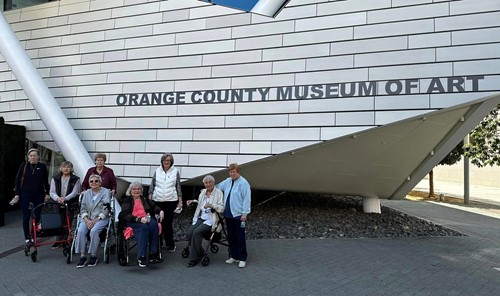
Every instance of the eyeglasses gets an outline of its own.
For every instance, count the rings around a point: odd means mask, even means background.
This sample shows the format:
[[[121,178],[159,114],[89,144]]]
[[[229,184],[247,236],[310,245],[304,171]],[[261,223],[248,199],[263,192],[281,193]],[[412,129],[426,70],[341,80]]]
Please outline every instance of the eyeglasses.
[[[89,180],[89,183],[99,183],[99,180]]]
[[[130,190],[142,190],[142,188],[133,188]]]

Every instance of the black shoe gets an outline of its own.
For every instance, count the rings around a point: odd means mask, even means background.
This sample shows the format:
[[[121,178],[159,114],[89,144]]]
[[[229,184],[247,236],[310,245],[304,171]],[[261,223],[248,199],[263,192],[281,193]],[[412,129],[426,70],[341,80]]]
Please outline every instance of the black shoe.
[[[159,253],[151,253],[149,257],[149,263],[155,264],[157,263],[161,263],[163,260],[160,258]]]
[[[82,257],[80,257],[79,262],[78,262],[76,267],[78,268],[82,268],[85,267],[85,266],[87,262],[87,258],[84,256]]]
[[[199,261],[197,260],[192,260],[185,266],[189,267],[193,267],[197,265]]]
[[[171,253],[175,252],[176,248],[176,247],[174,244],[173,246],[169,246],[167,250],[167,252]]]
[[[88,266],[92,267],[97,265],[98,261],[97,257],[95,256],[91,256],[90,259]]]
[[[139,267],[144,268],[142,267],[147,267],[148,265],[147,261],[145,256],[143,256],[138,259],[138,263]]]
[[[61,247],[62,247],[62,243],[57,242],[53,244],[51,248],[52,249],[57,249]]]

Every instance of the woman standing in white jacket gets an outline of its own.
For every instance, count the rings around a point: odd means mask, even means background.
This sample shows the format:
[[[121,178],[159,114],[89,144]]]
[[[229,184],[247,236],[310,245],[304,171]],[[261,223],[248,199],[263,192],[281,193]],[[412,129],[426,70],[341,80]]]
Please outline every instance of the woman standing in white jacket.
[[[180,183],[180,173],[174,165],[174,159],[171,153],[166,153],[161,156],[161,166],[157,168],[153,176],[151,184],[149,188],[149,198],[153,200],[164,212],[165,216],[162,222],[162,236],[160,239],[161,245],[167,247],[167,252],[174,252],[176,249],[175,243],[173,239],[173,220],[176,209],[180,210],[183,206],[182,199],[182,195]]]

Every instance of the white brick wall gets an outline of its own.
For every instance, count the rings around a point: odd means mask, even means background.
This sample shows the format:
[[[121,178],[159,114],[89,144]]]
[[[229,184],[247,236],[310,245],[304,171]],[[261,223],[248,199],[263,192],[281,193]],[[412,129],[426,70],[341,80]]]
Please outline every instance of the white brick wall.
[[[92,155],[98,152],[109,153],[108,163],[121,178],[148,182],[163,152],[173,152],[183,178],[190,178],[222,168],[231,162],[246,162],[454,105],[500,91],[500,2],[488,0],[435,1],[421,0],[334,1],[320,0],[294,0],[274,19],[195,1],[61,0],[33,7],[5,12],[5,16],[86,147]],[[466,76],[485,75],[478,91],[459,93],[424,93],[387,95],[382,87],[376,95],[277,101],[276,88],[280,87],[410,79],[419,79],[419,89],[434,77]],[[29,139],[54,147],[52,140],[2,56],[0,56],[0,114],[9,123],[27,126]],[[117,106],[117,95],[152,93],[183,92],[187,102],[195,92],[266,88],[271,87],[264,102],[256,91],[253,101],[201,104],[174,104],[143,106]]]

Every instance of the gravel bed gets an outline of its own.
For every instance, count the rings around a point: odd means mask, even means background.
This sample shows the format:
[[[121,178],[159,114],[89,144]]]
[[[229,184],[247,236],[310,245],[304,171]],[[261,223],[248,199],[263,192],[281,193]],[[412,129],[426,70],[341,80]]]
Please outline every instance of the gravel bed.
[[[247,239],[295,239],[318,238],[330,239],[343,238],[388,238],[411,237],[440,236],[462,236],[462,234],[452,230],[382,206],[380,214],[372,214],[363,213],[362,206],[362,201],[361,197],[318,194],[292,193],[284,193],[284,194],[255,202],[252,206],[252,211],[247,222]],[[185,232],[190,225],[194,209],[186,209],[174,220],[175,241],[186,241]]]

